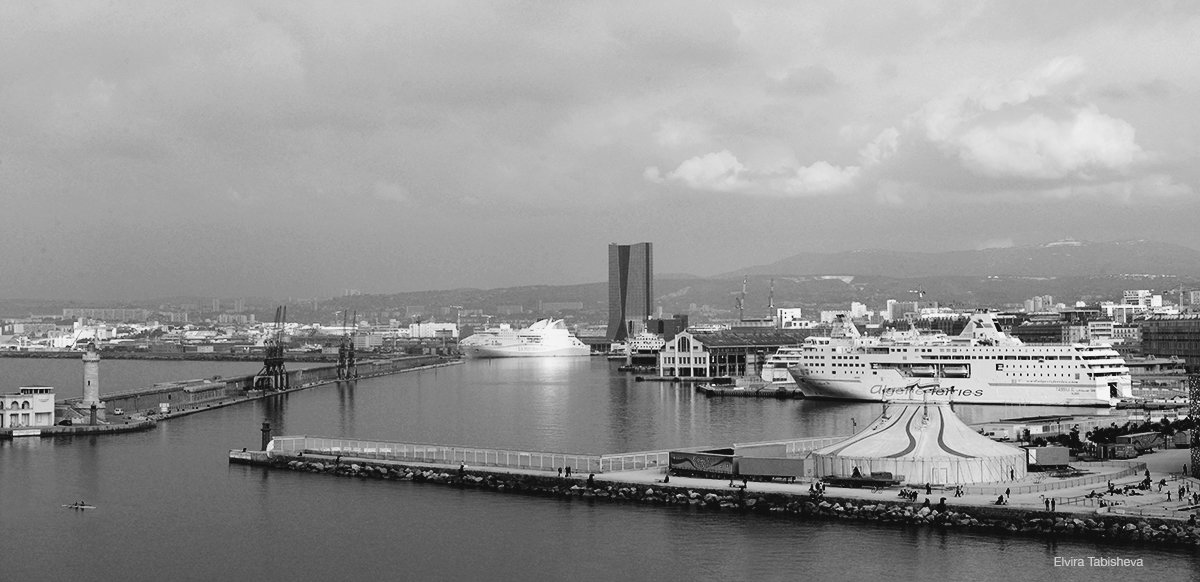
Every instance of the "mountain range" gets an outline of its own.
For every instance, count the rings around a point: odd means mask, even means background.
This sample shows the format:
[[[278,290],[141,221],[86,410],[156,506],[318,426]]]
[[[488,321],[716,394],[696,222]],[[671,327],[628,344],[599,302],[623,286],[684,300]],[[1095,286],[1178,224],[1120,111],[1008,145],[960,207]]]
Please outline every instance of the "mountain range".
[[[1090,242],[1066,240],[1042,245],[928,253],[887,250],[868,250],[832,253],[801,253],[770,263],[721,274],[715,278],[740,277],[744,275],[830,275],[837,274],[902,278],[951,276],[1081,277],[1132,274],[1200,276],[1200,251],[1179,245],[1143,240],[1111,242]]]
[[[655,303],[666,315],[689,312],[696,321],[740,316],[735,307],[745,288],[744,316],[765,316],[769,306],[844,309],[853,301],[864,303],[871,309],[880,309],[888,299],[907,301],[920,299],[961,307],[1001,307],[1019,305],[1029,297],[1051,295],[1059,303],[1119,301],[1125,289],[1150,289],[1178,302],[1178,291],[1200,289],[1200,251],[1172,244],[1140,240],[1117,242],[1062,241],[1045,245],[935,253],[871,250],[836,253],[800,253],[775,262],[708,277],[662,272],[654,276]],[[458,308],[482,309],[489,313],[509,313],[517,305],[528,315],[541,312],[543,303],[578,302],[583,306],[575,315],[585,320],[606,320],[608,287],[604,282],[571,285],[536,285],[490,289],[465,288],[332,298],[320,301],[289,301],[292,321],[334,321],[343,310],[379,317],[404,317],[408,306],[426,306],[424,317],[452,317]],[[87,306],[80,303],[43,300],[0,300],[0,314],[54,313],[66,306]],[[264,298],[251,301],[259,317],[268,319],[278,300]],[[155,309],[162,300],[121,304]],[[167,303],[185,302],[184,298],[175,298]],[[187,302],[206,304],[206,300],[196,299]]]

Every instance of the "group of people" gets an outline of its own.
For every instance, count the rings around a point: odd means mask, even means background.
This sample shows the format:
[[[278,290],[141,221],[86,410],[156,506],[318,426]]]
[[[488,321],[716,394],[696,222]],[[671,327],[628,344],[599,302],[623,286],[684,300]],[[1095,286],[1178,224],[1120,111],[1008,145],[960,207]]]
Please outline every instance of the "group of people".
[[[906,487],[901,489],[898,495],[900,498],[908,500],[908,501],[916,502],[919,494],[916,489],[911,489]]]
[[[824,483],[817,481],[810,485],[809,490],[810,496],[817,498],[823,497],[825,493],[826,487]]]

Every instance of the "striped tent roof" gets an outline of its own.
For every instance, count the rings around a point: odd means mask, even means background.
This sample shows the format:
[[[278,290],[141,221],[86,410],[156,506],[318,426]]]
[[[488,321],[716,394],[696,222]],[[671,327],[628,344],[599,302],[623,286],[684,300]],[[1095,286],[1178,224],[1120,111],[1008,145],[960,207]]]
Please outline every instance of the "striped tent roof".
[[[961,421],[945,402],[914,403],[891,403],[886,406],[884,412],[863,430],[844,441],[814,451],[813,455],[887,459],[942,458],[976,459],[980,458],[1024,456],[1024,452],[1015,447],[994,441],[976,432]]]

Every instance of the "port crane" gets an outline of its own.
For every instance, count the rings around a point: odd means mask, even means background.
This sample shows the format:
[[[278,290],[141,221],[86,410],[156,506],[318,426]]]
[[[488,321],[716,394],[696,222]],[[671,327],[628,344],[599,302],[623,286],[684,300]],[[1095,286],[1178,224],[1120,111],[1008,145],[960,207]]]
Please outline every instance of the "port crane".
[[[273,332],[265,341],[265,348],[264,367],[254,378],[254,388],[258,390],[279,391],[290,388],[290,381],[284,363],[284,353],[283,340],[286,322],[286,306],[280,306],[276,309]]]
[[[343,337],[339,346],[337,370],[339,380],[357,379],[358,375],[355,350],[353,340],[346,321],[346,312],[343,310]],[[357,312],[355,311],[352,318],[355,322],[357,319]]]

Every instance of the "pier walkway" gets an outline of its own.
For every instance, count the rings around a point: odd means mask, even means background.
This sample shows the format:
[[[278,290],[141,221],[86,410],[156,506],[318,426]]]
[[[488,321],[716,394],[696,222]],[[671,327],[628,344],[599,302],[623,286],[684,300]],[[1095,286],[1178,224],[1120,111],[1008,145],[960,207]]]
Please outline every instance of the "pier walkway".
[[[229,462],[269,466],[282,461],[358,463],[451,472],[466,464],[473,473],[554,477],[560,468],[570,467],[577,479],[593,473],[595,482],[602,485],[662,487],[669,465],[669,450],[597,455],[495,449],[306,436],[275,437],[266,451],[230,451]],[[1182,484],[1200,492],[1200,481],[1184,477],[1178,470],[1189,460],[1187,449],[1172,449],[1145,455],[1136,461],[1093,463],[1089,462],[1071,463],[1084,475],[1065,478],[1034,474],[1020,480],[966,486],[962,497],[954,497],[954,486],[932,486],[927,495],[924,484],[910,483],[906,488],[918,490],[918,498],[937,503],[943,496],[954,507],[998,508],[994,502],[1008,490],[1005,507],[1026,512],[1045,511],[1047,501],[1053,500],[1056,513],[1081,517],[1111,515],[1136,516],[1184,520],[1200,509],[1167,494],[1176,492]],[[791,483],[779,481],[749,481],[673,476],[669,480],[670,487],[708,491],[729,491],[744,488],[746,493],[805,496],[816,479],[810,474]],[[865,489],[827,486],[825,495],[831,498],[896,503],[900,487]],[[845,437],[826,437],[734,445],[738,447],[785,444],[789,457],[803,457],[810,451]],[[1105,492],[1110,481],[1119,491],[1143,481],[1148,470],[1154,485],[1150,490],[1104,496],[1107,506],[1101,507],[1097,497],[1088,497],[1093,491]],[[672,450],[702,450],[706,446]],[[1160,480],[1168,484],[1159,490]]]
[[[413,443],[404,443],[312,436],[281,436],[272,439],[268,452],[281,455],[318,454],[349,457],[366,460],[389,460],[447,464],[456,466],[460,463],[476,466],[500,467],[541,471],[555,471],[569,467],[576,473],[605,473],[662,468],[668,467],[670,451],[711,449],[716,447],[705,447],[595,455],[553,452],[524,451]],[[735,450],[740,447],[776,446],[788,457],[800,457],[815,449],[837,442],[846,437],[816,437],[734,445]]]

